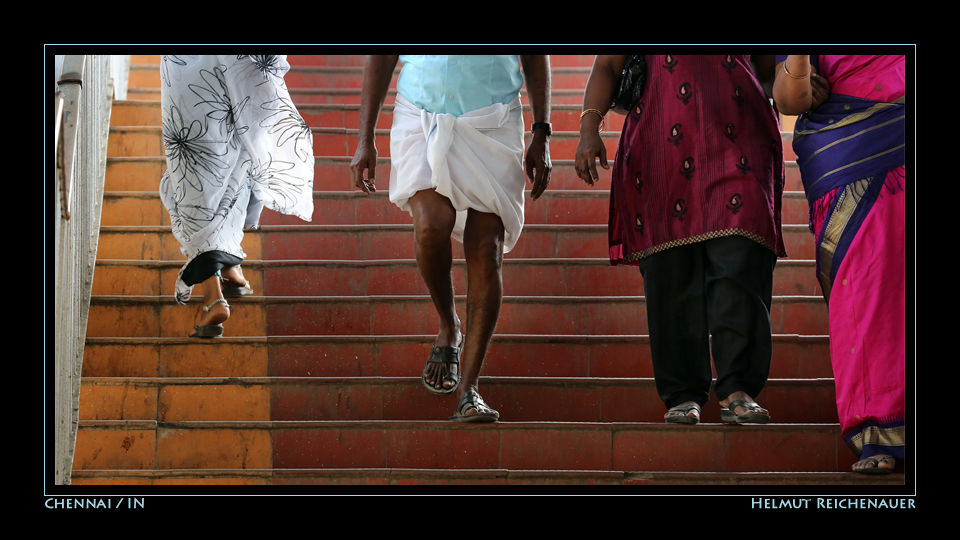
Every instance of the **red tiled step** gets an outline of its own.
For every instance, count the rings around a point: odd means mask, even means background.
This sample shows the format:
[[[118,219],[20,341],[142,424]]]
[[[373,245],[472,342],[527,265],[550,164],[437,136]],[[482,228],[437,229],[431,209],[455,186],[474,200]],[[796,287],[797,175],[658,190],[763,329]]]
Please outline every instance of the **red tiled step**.
[[[250,280],[254,295],[283,296],[327,295],[342,296],[401,294],[428,294],[415,260],[345,261],[253,261],[248,259],[243,266],[245,279]],[[621,294],[638,294],[643,291],[642,276],[636,268],[625,266],[611,267],[607,259],[506,259],[503,268],[504,293],[510,296],[615,296]],[[170,294],[183,261],[144,261],[100,260],[95,270],[92,295],[159,295]],[[815,296],[821,293],[815,272],[815,261],[781,260],[775,268],[773,294]],[[465,261],[457,258],[453,263],[453,282],[455,290],[464,291],[466,284]]]
[[[334,295],[428,294],[415,260],[398,260],[392,261],[286,261],[263,264],[263,280],[266,285],[265,294],[273,296]],[[503,268],[504,295],[513,296],[614,296],[622,294],[641,294],[643,290],[642,277],[637,268],[621,266],[611,267],[607,259],[506,259]],[[783,260],[777,266],[774,273],[774,295],[816,295],[820,293],[814,261]],[[457,259],[453,267],[454,290],[466,291],[466,274],[465,261]]]
[[[288,88],[344,88],[361,89],[364,77],[364,65],[337,66],[323,65],[291,64],[291,68],[283,77]],[[583,67],[551,66],[551,87],[556,88],[581,89],[585,88],[592,66]],[[394,70],[393,78],[390,85],[392,89],[396,88],[397,79],[401,71],[399,64]]]
[[[304,225],[300,226],[265,226],[261,228],[263,258],[269,260],[312,259],[328,259],[335,255],[339,259],[414,259],[413,225],[388,225],[324,226]],[[510,258],[608,258],[608,238],[606,225],[526,225],[514,249],[504,256]],[[793,259],[811,260],[815,258],[812,239],[806,225],[783,225],[784,241],[788,256]],[[454,258],[462,258],[462,245],[454,241]],[[110,256],[105,254],[101,258],[133,258],[122,256]]]
[[[164,151],[162,138],[162,129],[158,126],[111,127],[108,142],[108,154],[113,157],[164,156]],[[315,156],[352,156],[356,153],[359,130],[354,128],[326,127],[312,127],[313,137],[313,150]],[[551,156],[560,159],[570,159],[574,157],[579,139],[579,132],[571,131],[553,132],[550,147]],[[389,129],[377,129],[375,133],[377,150],[380,157],[390,157]],[[619,133],[604,131],[601,135],[607,147],[608,156],[613,156],[616,151]],[[528,141],[532,136],[528,131],[524,136]]]
[[[320,191],[340,191],[352,189],[349,165],[352,158],[345,156],[322,156],[316,158],[314,189]],[[562,190],[582,190],[589,189],[609,192],[611,171],[604,169],[598,163],[597,168],[599,179],[596,187],[590,188],[576,175],[573,159],[562,159],[552,153],[552,162],[551,183],[547,191]],[[389,156],[379,155],[376,174],[378,191],[386,192],[389,186],[390,164]],[[796,162],[786,162],[786,192],[804,192]],[[608,158],[608,164],[612,167],[614,158],[611,154]]]
[[[436,331],[438,322],[429,296],[376,296],[342,297],[247,297],[230,300],[231,318],[224,333],[228,336],[303,335],[387,335],[428,334]],[[619,335],[644,335],[648,333],[644,298],[639,296],[595,297],[551,297],[512,296],[504,298],[496,332],[506,334]],[[197,320],[202,297],[196,295],[187,306],[177,305],[172,296],[93,296],[91,302],[87,337],[179,337],[187,335]],[[772,333],[780,334],[824,335],[828,333],[827,309],[822,297],[798,296],[774,296],[771,311]],[[457,309],[463,323],[468,324],[464,296],[457,296]]]
[[[359,191],[315,191],[312,224],[320,225],[412,224],[412,216],[392,203],[385,189],[367,195]],[[529,189],[525,193],[524,219],[526,224],[608,224],[609,205],[609,190],[600,188],[592,190],[571,190],[547,189],[537,201],[531,200]],[[101,221],[102,226],[169,226],[169,217],[156,190],[148,191],[106,191],[103,196],[104,210]],[[808,220],[808,205],[802,193],[786,192],[783,198],[782,223],[804,226]],[[260,225],[298,225],[306,223],[295,216],[288,216],[271,211],[261,213]]]
[[[324,55],[301,55],[288,55],[287,60],[291,66],[364,66],[366,55],[358,54]],[[551,55],[551,67],[592,67],[596,55]]]
[[[609,486],[771,486],[881,485],[885,486],[904,485],[904,474],[880,475],[868,475],[836,472],[830,473],[775,473],[771,472],[749,473],[722,473],[704,472],[696,473],[644,471],[633,472],[615,471],[544,471],[493,469],[477,470],[439,469],[433,470],[385,468],[381,469],[308,469],[286,470],[275,469],[255,470],[232,469],[222,470],[179,469],[173,470],[74,470],[71,477],[73,485],[252,485],[295,486],[318,485],[432,485],[571,486],[576,485]]]
[[[152,157],[128,157],[108,158],[105,184],[105,191],[132,191],[155,192],[161,176],[166,167],[165,158],[154,156]],[[353,157],[345,156],[316,156],[314,184],[315,191],[348,191],[353,189],[349,165]],[[593,188],[588,187],[575,173],[573,159],[558,159],[554,155],[552,163],[551,183],[547,192],[562,190],[576,190],[609,191],[611,171],[604,169],[598,165],[599,183]],[[390,166],[390,158],[380,155],[378,161],[376,175],[379,192],[387,192],[389,186]],[[795,162],[787,162],[786,189],[785,197],[792,192],[800,194],[804,191]],[[809,221],[804,217],[803,222]]]
[[[83,364],[83,377],[405,377],[421,373],[426,354],[435,339],[435,335],[371,336],[277,336],[254,338],[224,338],[208,341],[186,338],[88,338]],[[648,378],[653,377],[648,336],[497,335],[486,356],[482,374],[486,377],[573,377]],[[832,379],[828,336],[774,335],[770,377]]]
[[[387,188],[367,195],[359,191],[315,191],[313,223],[317,225],[392,224],[403,224],[412,223],[412,217],[409,212],[403,211],[390,201]],[[609,190],[598,187],[594,189],[563,190],[547,189],[538,200],[531,200],[529,189],[525,193],[524,218],[526,224],[607,224],[609,219]],[[783,197],[782,223],[800,225],[808,224],[808,205],[802,193],[788,192]],[[261,225],[298,225],[304,222],[298,218],[266,211],[261,218]],[[104,196],[109,201],[121,195],[109,193]]]
[[[362,93],[359,88],[296,88],[290,87],[289,92],[292,100],[298,107],[302,104],[310,103],[329,104],[360,104]],[[562,88],[552,87],[550,97],[552,105],[568,104],[573,105],[582,105],[584,88]],[[394,103],[397,93],[395,88],[391,88],[386,94],[385,103]],[[522,104],[529,103],[525,85],[519,92]]]
[[[84,378],[81,390],[80,420],[155,420],[159,422],[210,421],[445,420],[457,402],[454,397],[438,397],[426,392],[417,377],[311,378]],[[502,422],[662,422],[666,409],[659,397],[653,379],[596,378],[482,377],[480,385],[485,401],[500,412]],[[833,379],[805,380],[772,379],[767,382],[757,400],[768,410],[776,423],[838,423]],[[720,407],[715,396],[703,406],[701,423],[720,423]]]
[[[74,469],[314,469],[321,468],[486,469],[711,472],[847,472],[854,459],[839,435],[837,424],[780,424],[732,426],[702,423],[696,426],[632,423],[529,423],[461,424],[445,421],[241,422],[196,422],[88,421],[79,423]]]
[[[343,260],[414,259],[413,225],[302,225],[298,226],[264,226],[260,229],[247,231],[242,244],[249,259],[278,260],[328,260],[332,258]],[[514,249],[505,258],[602,258],[608,256],[608,239],[605,225],[526,225]],[[182,258],[178,244],[168,227],[105,227],[101,229],[97,258],[102,259],[154,260],[177,260]],[[791,259],[810,260],[815,258],[813,243],[806,225],[783,225],[783,232],[787,253]],[[452,240],[454,258],[463,258],[462,245]]]

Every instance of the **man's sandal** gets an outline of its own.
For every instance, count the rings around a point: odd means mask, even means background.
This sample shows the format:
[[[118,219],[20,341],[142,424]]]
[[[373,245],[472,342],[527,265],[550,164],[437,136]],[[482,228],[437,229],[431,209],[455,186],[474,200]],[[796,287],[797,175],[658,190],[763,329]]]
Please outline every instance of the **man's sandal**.
[[[222,336],[224,327],[218,324],[216,325],[194,326],[195,333],[189,337],[208,338],[213,338]],[[212,307],[219,303],[223,303],[228,309],[230,308],[229,304],[223,298],[215,300],[208,305],[203,306],[204,312],[209,312]]]
[[[721,418],[723,422],[728,423],[744,424],[749,423],[765,424],[770,421],[770,417],[766,410],[760,407],[757,403],[751,402],[746,402],[741,400],[737,400],[730,403],[727,408],[721,408]],[[741,415],[736,415],[734,411],[738,408],[736,407],[744,407],[748,412]]]
[[[448,395],[454,392],[459,385],[460,379],[460,359],[462,354],[465,338],[461,333],[458,347],[434,345],[428,358],[421,376],[421,383],[432,393],[438,395]],[[432,363],[438,363],[445,364],[447,372],[441,381],[441,388],[438,389],[427,381],[427,367]],[[444,387],[443,383],[452,380],[454,384],[448,388]],[[450,368],[450,364],[454,364],[458,367],[455,374]]]
[[[499,418],[499,413],[488,406],[477,392],[473,390],[469,390],[459,401],[454,416],[450,417],[449,420],[459,422],[496,422]],[[477,412],[470,414],[465,413],[472,409]]]
[[[699,423],[701,410],[699,404],[693,404],[691,405],[683,406],[683,405],[670,408],[664,417],[665,423],[690,424],[695,424]],[[696,411],[697,415],[694,417],[688,414],[692,411]],[[682,415],[670,414],[673,413],[678,413],[682,413]]]
[[[887,454],[882,456],[878,459],[874,458],[864,458],[857,462],[865,462],[868,464],[872,463],[873,467],[864,467],[856,469],[852,469],[852,473],[865,474],[879,474],[883,475],[893,473],[893,468],[880,468],[879,463],[887,460],[888,459],[895,459],[892,455]]]

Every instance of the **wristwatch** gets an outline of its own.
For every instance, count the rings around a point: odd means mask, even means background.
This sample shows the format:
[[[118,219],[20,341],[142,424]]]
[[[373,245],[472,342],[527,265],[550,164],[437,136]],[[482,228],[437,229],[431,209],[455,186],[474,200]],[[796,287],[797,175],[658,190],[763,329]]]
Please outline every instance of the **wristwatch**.
[[[547,132],[547,136],[552,136],[552,124],[545,122],[537,122],[532,124],[531,133],[538,129],[545,129]]]

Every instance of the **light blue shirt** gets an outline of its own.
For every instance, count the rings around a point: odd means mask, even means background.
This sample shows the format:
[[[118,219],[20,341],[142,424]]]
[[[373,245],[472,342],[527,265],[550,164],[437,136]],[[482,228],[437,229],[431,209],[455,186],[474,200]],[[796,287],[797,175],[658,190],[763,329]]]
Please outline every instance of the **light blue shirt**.
[[[397,85],[398,93],[417,106],[431,112],[459,115],[497,103],[508,104],[518,96],[523,80],[518,55],[399,55],[399,61],[402,66]]]

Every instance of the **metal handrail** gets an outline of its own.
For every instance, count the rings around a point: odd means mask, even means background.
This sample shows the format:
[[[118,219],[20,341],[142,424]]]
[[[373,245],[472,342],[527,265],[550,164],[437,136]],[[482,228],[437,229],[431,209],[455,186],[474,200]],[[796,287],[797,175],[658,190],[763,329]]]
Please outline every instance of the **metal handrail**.
[[[56,156],[58,167],[62,172],[62,212],[65,219],[70,219],[70,194],[72,190],[77,141],[77,131],[80,119],[81,95],[85,62],[85,55],[68,55],[64,57],[63,71],[59,80],[56,98],[55,125],[55,140]]]
[[[95,55],[61,57],[63,68],[55,92],[55,142],[54,219],[45,221],[45,227],[53,221],[54,237],[55,300],[52,317],[55,322],[55,345],[53,353],[54,409],[50,416],[55,426],[55,454],[54,483],[58,485],[70,484],[79,422],[79,402],[81,371],[98,241],[106,168],[106,154],[114,90],[111,75],[114,57]],[[45,255],[45,268],[50,265]]]

